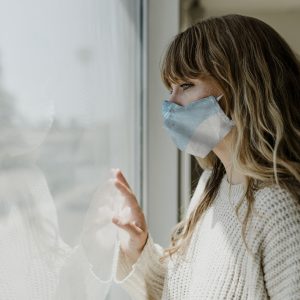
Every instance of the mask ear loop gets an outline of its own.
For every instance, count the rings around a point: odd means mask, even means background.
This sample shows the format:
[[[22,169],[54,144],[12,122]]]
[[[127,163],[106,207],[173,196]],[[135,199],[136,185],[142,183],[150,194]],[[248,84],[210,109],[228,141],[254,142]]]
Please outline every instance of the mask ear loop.
[[[219,95],[221,96],[216,97],[217,101],[219,101],[223,96],[223,94]]]
[[[223,96],[223,94],[219,95],[221,96],[216,97],[216,100],[219,101]],[[235,125],[235,122],[233,120],[229,120],[232,122],[232,125]]]

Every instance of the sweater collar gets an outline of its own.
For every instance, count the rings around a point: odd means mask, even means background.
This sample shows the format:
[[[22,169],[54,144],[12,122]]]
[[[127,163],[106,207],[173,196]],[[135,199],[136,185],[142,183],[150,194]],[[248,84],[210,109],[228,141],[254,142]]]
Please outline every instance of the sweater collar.
[[[245,188],[243,183],[235,184],[230,184],[227,179],[227,174],[225,173],[222,179],[219,191],[222,196],[227,198],[228,197],[234,203],[238,203],[245,191]]]

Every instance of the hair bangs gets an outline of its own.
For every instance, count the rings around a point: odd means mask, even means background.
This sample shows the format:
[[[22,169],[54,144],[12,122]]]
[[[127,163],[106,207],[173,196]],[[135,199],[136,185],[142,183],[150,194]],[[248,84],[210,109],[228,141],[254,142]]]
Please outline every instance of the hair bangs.
[[[204,67],[204,63],[202,60],[201,52],[196,46],[196,41],[194,36],[191,31],[186,31],[177,35],[175,39],[171,42],[168,48],[164,57],[161,68],[161,74],[162,80],[166,87],[170,89],[172,84],[177,84],[188,81],[190,79],[196,79],[208,74],[208,70]]]

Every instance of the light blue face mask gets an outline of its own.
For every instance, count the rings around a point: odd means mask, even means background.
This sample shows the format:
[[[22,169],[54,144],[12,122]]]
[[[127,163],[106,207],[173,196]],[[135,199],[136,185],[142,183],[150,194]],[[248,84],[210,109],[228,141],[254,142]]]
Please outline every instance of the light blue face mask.
[[[229,119],[220,106],[218,102],[222,95],[218,97],[211,96],[194,101],[185,106],[182,106],[168,100],[164,100],[162,106],[162,113],[164,121],[164,126],[174,142],[179,149],[195,156],[203,158],[226,136],[234,125],[233,121]]]

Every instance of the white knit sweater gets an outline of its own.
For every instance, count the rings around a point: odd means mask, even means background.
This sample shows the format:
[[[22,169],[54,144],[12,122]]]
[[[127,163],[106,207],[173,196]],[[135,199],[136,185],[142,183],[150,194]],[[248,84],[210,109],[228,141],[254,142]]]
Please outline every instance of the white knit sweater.
[[[134,266],[120,250],[119,254],[116,281],[135,299],[170,299],[174,300],[195,299],[234,299],[251,300],[266,299],[283,300],[300,299],[300,204],[295,201],[289,193],[277,186],[261,189],[255,193],[255,208],[259,215],[254,215],[247,231],[246,243],[255,254],[254,258],[248,254],[243,241],[241,231],[241,225],[234,210],[242,196],[244,188],[242,184],[231,185],[231,195],[229,198],[229,184],[225,175],[222,180],[219,192],[213,204],[207,211],[196,227],[184,261],[177,256],[172,260],[168,259],[163,265],[158,261],[163,252],[163,248],[154,242],[150,234],[142,253]],[[190,204],[187,215],[197,203],[203,191],[205,182],[210,175],[210,171],[204,171],[200,179]],[[246,205],[244,202],[239,214],[241,221],[245,215]]]

